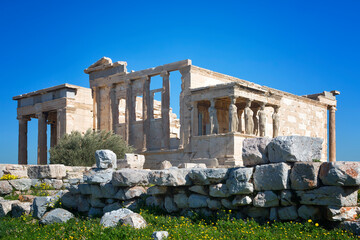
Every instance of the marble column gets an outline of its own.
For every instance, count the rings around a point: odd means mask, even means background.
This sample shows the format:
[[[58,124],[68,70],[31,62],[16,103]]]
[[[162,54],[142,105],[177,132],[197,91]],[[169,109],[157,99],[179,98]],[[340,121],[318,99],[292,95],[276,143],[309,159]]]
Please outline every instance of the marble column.
[[[147,151],[149,147],[150,137],[150,119],[151,119],[150,102],[151,98],[150,93],[150,78],[149,76],[145,76],[142,78],[143,82],[143,115],[143,144],[142,151]]]
[[[219,128],[217,116],[217,111],[215,107],[216,100],[215,99],[211,99],[210,102],[211,104],[208,110],[209,111],[210,127],[210,134],[218,134],[219,130],[218,130]]]
[[[169,149],[170,145],[170,83],[169,76],[170,76],[169,72],[165,71],[164,71],[160,74],[163,79],[163,85],[161,101],[161,107],[162,127],[162,142],[161,147],[165,149]]]
[[[66,134],[66,114],[67,110],[66,108],[62,108],[57,110],[57,118],[56,122],[57,126],[56,128],[57,132],[57,140],[58,140],[63,136]]]
[[[198,127],[199,127],[198,124],[199,119],[198,118],[198,111],[197,102],[192,102],[192,115],[191,119],[192,125],[191,135],[193,136],[197,136],[199,132]]]
[[[47,119],[46,113],[42,112],[37,114],[38,122],[38,147],[37,164],[40,165],[46,165],[47,163]]]
[[[132,132],[132,126],[135,121],[136,121],[135,108],[133,101],[132,90],[132,84],[131,80],[127,80],[126,82],[127,86],[126,91],[126,103],[125,120],[126,124],[125,137],[126,140],[129,145],[133,145]]]
[[[96,87],[92,87],[92,91],[93,103],[93,130],[97,130],[97,89]]]
[[[30,117],[26,116],[20,116],[17,118],[19,121],[19,130],[18,149],[18,164],[22,164],[26,165],[28,163],[27,160],[27,138],[28,126],[28,122],[30,119]]]
[[[51,122],[50,125],[51,126],[50,131],[50,147],[52,147],[56,146],[57,142],[57,123],[55,122]]]
[[[119,100],[117,96],[116,86],[113,86],[111,90],[110,89],[111,98],[110,96],[111,104],[111,109],[112,127],[112,131],[117,134],[118,133],[119,119]]]
[[[336,133],[335,118],[335,114],[336,110],[337,110],[335,106],[330,106],[329,109],[329,161],[331,162],[335,162],[336,160]]]
[[[230,99],[231,100],[229,108],[229,132],[237,132],[238,125],[238,121],[237,108],[235,104],[236,102],[236,98],[235,96],[231,96]]]

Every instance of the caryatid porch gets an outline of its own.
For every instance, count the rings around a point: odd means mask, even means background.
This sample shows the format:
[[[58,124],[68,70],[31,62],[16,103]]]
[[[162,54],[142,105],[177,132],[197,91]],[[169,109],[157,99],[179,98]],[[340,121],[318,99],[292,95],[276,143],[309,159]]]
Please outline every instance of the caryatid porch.
[[[191,140],[194,147],[192,151],[199,152],[213,151],[209,155],[218,158],[222,164],[233,165],[241,164],[241,152],[238,152],[239,146],[244,138],[265,136],[274,137],[279,134],[279,110],[281,95],[272,94],[262,88],[250,87],[245,87],[238,83],[230,83],[194,89],[191,90],[192,112],[192,134]],[[197,149],[199,145],[207,145],[203,142],[210,142],[209,146],[214,150],[201,148]],[[217,151],[216,141],[221,148]],[[201,155],[196,157],[206,157]]]

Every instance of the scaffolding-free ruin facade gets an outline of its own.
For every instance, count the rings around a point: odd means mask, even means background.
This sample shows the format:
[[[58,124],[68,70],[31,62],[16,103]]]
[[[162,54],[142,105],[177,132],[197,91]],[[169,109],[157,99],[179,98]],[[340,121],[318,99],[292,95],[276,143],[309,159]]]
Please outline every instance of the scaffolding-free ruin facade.
[[[242,166],[242,141],[246,138],[261,137],[266,136],[270,137],[296,135],[324,138],[323,146],[322,161],[327,159],[327,135],[329,125],[329,159],[335,162],[335,116],[337,91],[326,92],[304,96],[298,96],[191,65],[191,60],[185,60],[139,71],[127,72],[127,62],[113,62],[108,58],[104,57],[85,70],[89,77],[91,93],[85,100],[87,113],[81,115],[72,128],[67,129],[84,131],[84,127],[96,130],[108,130],[120,135],[146,157],[145,168],[157,168],[162,161],[167,160],[176,165],[187,162],[201,162],[205,159],[217,159],[220,165],[233,166]],[[25,119],[36,116],[39,120],[39,138],[47,139],[40,133],[46,120],[51,124],[49,110],[33,106],[34,110],[29,112],[23,111],[27,107],[23,103],[37,94],[50,93],[52,88],[14,97],[18,102],[19,136],[19,163],[26,164],[26,148],[23,143],[26,137]],[[181,73],[180,114],[179,119],[170,111],[170,88],[171,74],[176,71]],[[155,76],[162,76],[162,88],[150,90],[150,83]],[[39,164],[46,163],[44,143],[39,141]],[[70,95],[62,95],[61,99],[67,103],[71,97],[76,102],[77,93]],[[161,102],[154,100],[154,93],[161,93]],[[50,100],[45,97],[41,104],[46,106]],[[71,86],[76,89],[74,85],[64,85],[66,90]],[[57,116],[57,126],[62,123]],[[65,111],[65,116],[69,116],[71,112]],[[80,122],[86,123],[79,127]],[[327,118],[329,110],[329,124]],[[63,135],[57,134],[57,138]]]

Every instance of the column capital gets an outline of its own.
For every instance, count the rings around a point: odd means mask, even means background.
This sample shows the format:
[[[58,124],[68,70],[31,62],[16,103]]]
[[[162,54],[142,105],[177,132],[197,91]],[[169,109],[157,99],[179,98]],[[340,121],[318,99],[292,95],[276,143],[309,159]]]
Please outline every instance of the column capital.
[[[230,95],[232,96],[229,96],[231,101],[231,104],[235,104],[236,102],[236,98],[238,98],[234,95]]]
[[[161,77],[167,77],[171,74],[169,72],[164,70],[164,72],[163,70],[160,74]]]
[[[337,111],[337,110],[336,106],[332,106],[334,105],[328,107],[328,109],[329,111],[333,112]]]

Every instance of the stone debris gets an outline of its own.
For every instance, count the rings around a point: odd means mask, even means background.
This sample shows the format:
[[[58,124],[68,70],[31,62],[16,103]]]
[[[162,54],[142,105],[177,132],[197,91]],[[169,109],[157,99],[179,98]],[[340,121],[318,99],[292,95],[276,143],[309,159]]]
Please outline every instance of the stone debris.
[[[242,158],[244,166],[255,166],[261,164],[265,164],[269,163],[267,147],[271,140],[271,138],[265,137],[261,138],[248,138],[244,139],[243,143],[242,154]]]
[[[72,213],[64,209],[60,208],[56,208],[48,212],[43,216],[39,222],[40,222],[40,224],[48,225],[49,224],[60,223],[64,223],[71,219],[75,217]]]
[[[303,136],[279,136],[273,139],[272,139],[268,146],[268,155],[270,163],[285,162],[311,162],[314,160],[321,160],[322,147],[323,139]]]
[[[151,236],[153,240],[162,240],[168,238],[169,234],[167,231],[157,231],[153,232]]]
[[[117,159],[116,155],[113,151],[109,150],[97,150],[95,153],[96,167],[102,169],[112,168],[116,169],[117,167]]]

